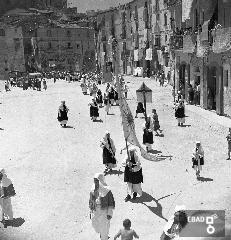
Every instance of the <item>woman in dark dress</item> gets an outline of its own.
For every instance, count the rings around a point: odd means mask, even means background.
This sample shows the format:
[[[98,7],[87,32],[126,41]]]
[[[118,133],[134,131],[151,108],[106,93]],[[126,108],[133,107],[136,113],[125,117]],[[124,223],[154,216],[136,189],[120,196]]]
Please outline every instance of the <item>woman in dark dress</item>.
[[[145,110],[143,106],[143,103],[142,102],[138,102],[138,105],[137,106],[135,118],[137,118],[137,114],[139,113],[143,113],[145,117]]]
[[[144,123],[143,130],[143,144],[147,146],[146,147],[147,152],[148,152],[152,149],[153,139],[153,125],[152,120],[150,116],[148,116],[146,122]]]
[[[97,94],[97,102],[99,105],[99,107],[102,107],[103,102],[103,98],[102,93],[100,89],[98,89]]]
[[[129,157],[126,157],[124,164],[125,164],[124,178],[124,182],[126,182],[128,186],[127,192],[127,196],[125,199],[126,202],[130,200],[133,196],[133,199],[136,199],[138,193],[141,197],[142,195],[142,190],[141,183],[143,183],[143,178],[142,167],[139,158],[136,153],[136,149],[134,147],[130,147],[129,152]]]
[[[112,168],[114,168],[118,165],[116,165],[117,162],[115,156],[116,149],[113,141],[110,136],[110,133],[107,131],[100,146],[102,147],[103,151],[103,163],[105,166],[106,167],[104,172],[106,173],[109,171],[107,170],[112,171]]]
[[[66,101],[62,101],[58,111],[58,122],[59,120],[60,124],[62,127],[66,127],[66,126],[68,119],[67,112],[68,114],[69,109],[66,107],[65,102]]]
[[[177,118],[178,122],[178,126],[183,126],[183,125],[185,122],[185,110],[184,105],[182,99],[181,101],[180,99],[179,104],[176,108],[175,113],[175,117]]]
[[[90,114],[91,120],[95,121],[97,118],[98,116],[99,118],[99,111],[97,103],[95,99],[96,98],[92,98],[92,103],[88,104],[90,105]]]

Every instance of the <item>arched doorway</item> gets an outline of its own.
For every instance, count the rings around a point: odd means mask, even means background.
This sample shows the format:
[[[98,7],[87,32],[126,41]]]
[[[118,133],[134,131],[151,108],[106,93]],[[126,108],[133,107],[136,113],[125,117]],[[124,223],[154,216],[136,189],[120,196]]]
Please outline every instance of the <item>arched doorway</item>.
[[[207,94],[208,102],[208,109],[212,110],[216,110],[216,103],[217,87],[217,69],[214,65],[214,67],[211,67],[210,71],[210,75],[209,77]]]

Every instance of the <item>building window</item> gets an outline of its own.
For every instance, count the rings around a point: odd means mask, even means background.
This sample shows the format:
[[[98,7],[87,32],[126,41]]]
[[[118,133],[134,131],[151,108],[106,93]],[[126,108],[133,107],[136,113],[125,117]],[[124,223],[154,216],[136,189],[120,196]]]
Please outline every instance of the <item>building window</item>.
[[[69,50],[71,48],[71,44],[72,43],[68,42],[68,46],[67,46]]]
[[[50,41],[48,44],[48,48],[51,49],[52,47],[52,45]]]
[[[164,17],[164,25],[167,26],[167,14],[165,12]]]
[[[77,43],[77,49],[81,48],[80,47],[79,43],[78,45]]]
[[[0,36],[5,36],[5,30],[4,29],[0,29]]]
[[[51,37],[51,30],[47,30],[47,36],[50,37]]]
[[[159,21],[160,17],[159,13],[157,14],[156,15],[156,21]]]
[[[71,33],[69,29],[67,32],[67,36],[70,37],[71,35]]]
[[[168,38],[166,34],[165,36],[165,42],[169,41],[168,40]]]
[[[198,11],[196,8],[194,11],[194,28],[197,28],[199,24],[199,18]]]
[[[224,73],[225,73],[224,76],[224,86],[227,87],[228,87],[229,71],[227,70],[225,70]]]

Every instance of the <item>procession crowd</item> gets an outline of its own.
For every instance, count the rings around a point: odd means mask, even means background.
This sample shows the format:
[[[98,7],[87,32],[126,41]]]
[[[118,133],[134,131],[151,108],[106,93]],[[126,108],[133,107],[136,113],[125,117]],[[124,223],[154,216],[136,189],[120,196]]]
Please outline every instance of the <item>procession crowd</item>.
[[[93,178],[93,183],[91,191],[90,189],[89,207],[91,215],[92,226],[99,235],[101,240],[107,240],[109,237],[110,223],[115,207],[115,200],[111,188],[107,184],[105,180],[105,176],[117,167],[118,162],[115,156],[116,151],[116,147],[109,131],[106,131],[105,135],[99,145],[102,149],[102,162],[105,166],[105,171],[102,173],[97,173]],[[119,76],[119,82],[115,82],[115,78],[110,82],[106,82],[106,88],[104,93],[101,87],[105,84],[101,74],[95,73],[90,73],[86,74],[80,73],[76,75],[76,81],[79,81],[84,96],[89,94],[92,98],[89,104],[89,117],[93,122],[97,122],[99,117],[99,109],[104,108],[107,115],[110,115],[110,109],[114,106],[119,106],[120,102],[118,83],[122,92],[122,98],[127,99],[128,95],[129,89],[124,80],[123,76]],[[143,174],[141,161],[135,146],[131,145],[127,147],[127,155],[122,164],[124,168],[124,181],[127,185],[127,195],[124,202],[130,201],[131,199],[135,200],[138,196],[142,197],[142,193]],[[157,137],[162,135],[163,130],[161,129],[158,116],[156,109],[152,109],[152,113],[146,116],[146,111],[142,102],[138,102],[135,114],[135,119],[140,114],[144,115],[145,119],[142,127],[143,131],[143,137],[142,142],[146,147],[147,152],[152,153],[153,137],[154,131]],[[7,176],[4,169],[0,171],[1,193],[2,221],[5,227],[10,226],[9,222],[13,220],[13,213],[10,199],[16,194],[11,180]],[[168,221],[160,238],[162,240],[169,240],[178,237],[180,233],[187,223],[186,206],[176,206],[174,215]],[[192,157],[192,167],[195,171],[197,180],[200,180],[200,175],[204,162],[204,151],[200,141],[196,141]],[[128,218],[123,221],[123,228],[119,230],[114,239],[121,237],[122,240],[131,240],[139,237],[135,230],[131,229],[131,222]],[[185,110],[184,99],[180,93],[175,105],[175,117],[180,127],[185,124]],[[58,109],[58,115],[57,120],[63,128],[67,127],[69,109],[63,100]],[[230,159],[231,143],[231,128],[227,137],[228,145],[228,159]],[[67,73],[64,79],[69,82],[73,81]],[[42,87],[47,88],[45,79]],[[54,76],[54,84],[57,78]]]
[[[105,166],[105,173],[97,173],[94,177],[94,182],[90,194],[89,206],[91,213],[92,226],[99,235],[101,240],[108,240],[110,223],[115,207],[115,201],[110,188],[105,181],[104,176],[113,171],[117,166],[117,160],[115,156],[116,150],[115,144],[111,137],[110,132],[106,131],[105,135],[100,143],[103,158],[102,161]],[[109,114],[111,106],[119,106],[119,97],[117,84],[115,80],[106,84],[106,89],[103,94],[101,89],[102,83],[102,78],[95,73],[82,75],[80,83],[83,95],[91,95],[92,101],[89,105],[89,114],[92,121],[96,121],[99,116],[99,108],[104,107],[106,114]],[[124,168],[124,182],[127,183],[127,195],[125,198],[125,202],[136,199],[138,196],[142,197],[142,188],[143,178],[142,165],[135,146],[131,145],[127,148],[127,155],[122,164]],[[143,126],[143,139],[142,143],[146,146],[146,151],[152,154],[153,134],[155,132],[157,136],[161,136],[163,131],[160,127],[158,116],[156,109],[152,109],[152,114],[145,117],[145,109],[142,102],[138,102],[135,114],[135,119],[140,114],[144,115],[145,119]],[[160,239],[165,240],[176,238],[187,223],[187,216],[185,212],[185,206],[176,206],[174,216],[171,217],[165,227]],[[195,171],[197,180],[200,180],[200,175],[204,162],[204,151],[200,141],[196,141],[195,145],[195,149],[192,154],[192,167]],[[178,94],[175,106],[175,117],[178,122],[178,126],[183,126],[185,123],[185,108],[183,96]],[[131,229],[131,223],[129,219],[125,219],[123,223],[124,228],[119,231],[113,239],[117,239],[120,235],[122,240],[130,240],[134,237],[138,238],[137,233]],[[128,94],[128,88],[124,81],[123,77],[119,75],[119,83],[122,90],[122,97],[126,99]],[[66,114],[68,111],[64,101],[59,109],[59,116],[62,116],[61,109],[66,109]],[[64,121],[68,120],[67,115],[65,115]]]

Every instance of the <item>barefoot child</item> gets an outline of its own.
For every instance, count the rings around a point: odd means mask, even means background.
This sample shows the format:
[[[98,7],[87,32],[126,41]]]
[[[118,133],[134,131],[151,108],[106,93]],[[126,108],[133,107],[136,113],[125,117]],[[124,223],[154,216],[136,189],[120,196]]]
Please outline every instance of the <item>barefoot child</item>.
[[[226,138],[228,143],[228,156],[227,160],[230,160],[231,144],[231,128],[229,128],[229,133]]]
[[[118,233],[115,235],[114,240],[115,240],[119,237],[121,236],[121,240],[133,240],[133,237],[138,238],[139,238],[139,237],[135,231],[131,229],[131,221],[129,219],[125,219],[123,222],[124,229],[120,229]]]

